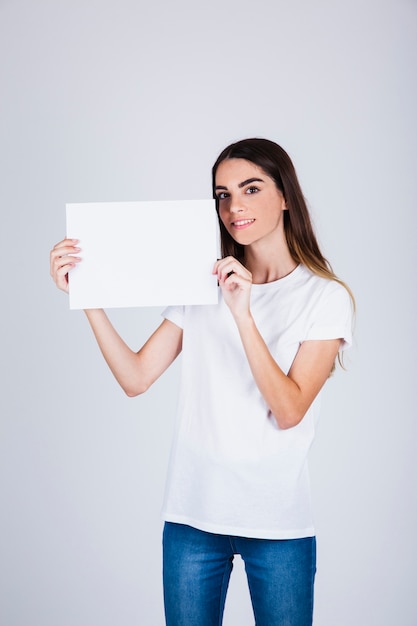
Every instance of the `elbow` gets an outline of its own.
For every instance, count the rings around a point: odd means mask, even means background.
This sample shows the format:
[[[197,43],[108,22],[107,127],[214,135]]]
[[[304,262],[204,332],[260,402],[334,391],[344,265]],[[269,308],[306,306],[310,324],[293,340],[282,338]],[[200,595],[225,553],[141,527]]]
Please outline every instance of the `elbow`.
[[[301,421],[301,419],[297,420],[280,420],[276,419],[276,421],[278,425],[280,430],[289,430],[297,426]]]
[[[290,420],[282,421],[277,421],[280,430],[290,430],[291,428],[295,428],[300,423],[302,418],[298,420],[294,420],[288,421]]]
[[[136,383],[127,385],[122,385],[123,390],[128,398],[133,398],[143,394],[144,393],[149,389],[150,385],[144,382],[138,384],[137,381]]]
[[[124,389],[124,391],[127,397],[132,398],[136,397],[142,393],[144,392],[130,389]]]
[[[132,398],[136,397],[144,393],[147,390],[130,389],[129,387],[128,389],[124,389],[124,391],[127,397]]]
[[[305,414],[304,412],[296,411],[292,411],[294,412],[276,413],[271,412],[271,414],[274,418],[280,430],[288,430],[297,426],[302,420]]]

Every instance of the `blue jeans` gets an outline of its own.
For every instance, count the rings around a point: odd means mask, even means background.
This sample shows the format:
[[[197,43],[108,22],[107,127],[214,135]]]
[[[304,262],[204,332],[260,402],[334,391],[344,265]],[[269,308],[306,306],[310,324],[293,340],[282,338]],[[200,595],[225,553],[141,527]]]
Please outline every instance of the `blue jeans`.
[[[240,554],[244,562],[256,622],[256,626],[312,626],[314,577],[316,568],[316,546],[314,537],[285,540],[254,539],[208,533],[185,525],[166,522],[163,535],[163,572],[166,626],[221,626],[227,590],[235,554]]]

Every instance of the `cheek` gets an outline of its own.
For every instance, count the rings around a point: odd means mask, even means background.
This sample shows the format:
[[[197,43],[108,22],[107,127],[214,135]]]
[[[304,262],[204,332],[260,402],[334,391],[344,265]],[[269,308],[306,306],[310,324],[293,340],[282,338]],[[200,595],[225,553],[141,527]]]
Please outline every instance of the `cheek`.
[[[219,209],[218,213],[220,221],[224,224],[225,220],[226,212],[225,208],[219,207]]]

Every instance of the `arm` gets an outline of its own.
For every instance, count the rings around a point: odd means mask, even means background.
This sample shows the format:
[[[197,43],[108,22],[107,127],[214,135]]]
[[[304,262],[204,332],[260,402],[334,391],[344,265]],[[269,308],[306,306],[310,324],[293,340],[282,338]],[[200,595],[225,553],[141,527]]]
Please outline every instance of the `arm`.
[[[278,424],[281,429],[291,428],[299,423],[329,376],[340,345],[340,339],[307,341],[302,343],[287,376],[280,368],[270,353],[251,316],[244,319],[238,319],[237,324],[247,358],[256,383]]]
[[[180,353],[182,346],[182,329],[168,320],[164,321],[148,340],[139,352],[135,352],[128,347],[113,327],[104,311],[99,309],[93,309],[85,311],[101,351],[114,376],[128,396],[132,397],[144,392],[161,375]],[[80,250],[77,240],[66,239],[54,246],[50,254],[50,271],[53,279],[58,288],[68,293],[68,274],[75,265],[81,261],[80,257],[76,256]]]
[[[247,359],[256,383],[279,427],[285,429],[295,426],[301,421],[314,399],[329,376],[342,339],[306,341],[300,347],[289,372],[285,374],[274,359],[257,328],[250,311],[250,293],[252,278],[250,272],[231,256],[215,264],[214,273],[217,273],[224,298],[229,307],[237,325]]]
[[[182,345],[182,329],[166,319],[162,323],[138,352],[131,350],[118,334],[112,325],[104,311],[99,309],[93,309],[85,311],[101,351],[115,378],[128,396],[133,397],[146,391],[169,366],[175,359],[181,351]]]

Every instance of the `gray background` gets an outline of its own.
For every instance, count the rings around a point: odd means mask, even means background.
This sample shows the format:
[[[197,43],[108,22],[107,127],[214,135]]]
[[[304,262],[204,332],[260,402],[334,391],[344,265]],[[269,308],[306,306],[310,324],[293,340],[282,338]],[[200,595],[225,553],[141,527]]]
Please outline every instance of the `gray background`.
[[[65,234],[65,202],[210,198],[210,166],[220,150],[231,141],[256,134],[282,143],[294,160],[326,255],[357,296],[358,314],[355,345],[347,360],[348,372],[339,371],[328,383],[319,433],[312,454],[312,479],[319,552],[315,623],[319,626],[414,626],[416,622],[416,412],[411,400],[416,371],[415,342],[416,298],[416,132],[417,6],[415,0],[295,0],[142,1],[124,0],[0,0],[0,134],[1,276],[2,294],[0,467],[1,493],[0,571],[0,623],[5,626],[163,625],[160,572],[160,512],[173,420],[178,363],[143,397],[127,399],[107,372],[82,312],[69,312],[66,296],[54,288],[48,273],[48,249]],[[160,309],[111,310],[117,328],[132,346],[138,347],[160,320]],[[241,561],[237,560],[226,609],[225,626],[253,624]]]

